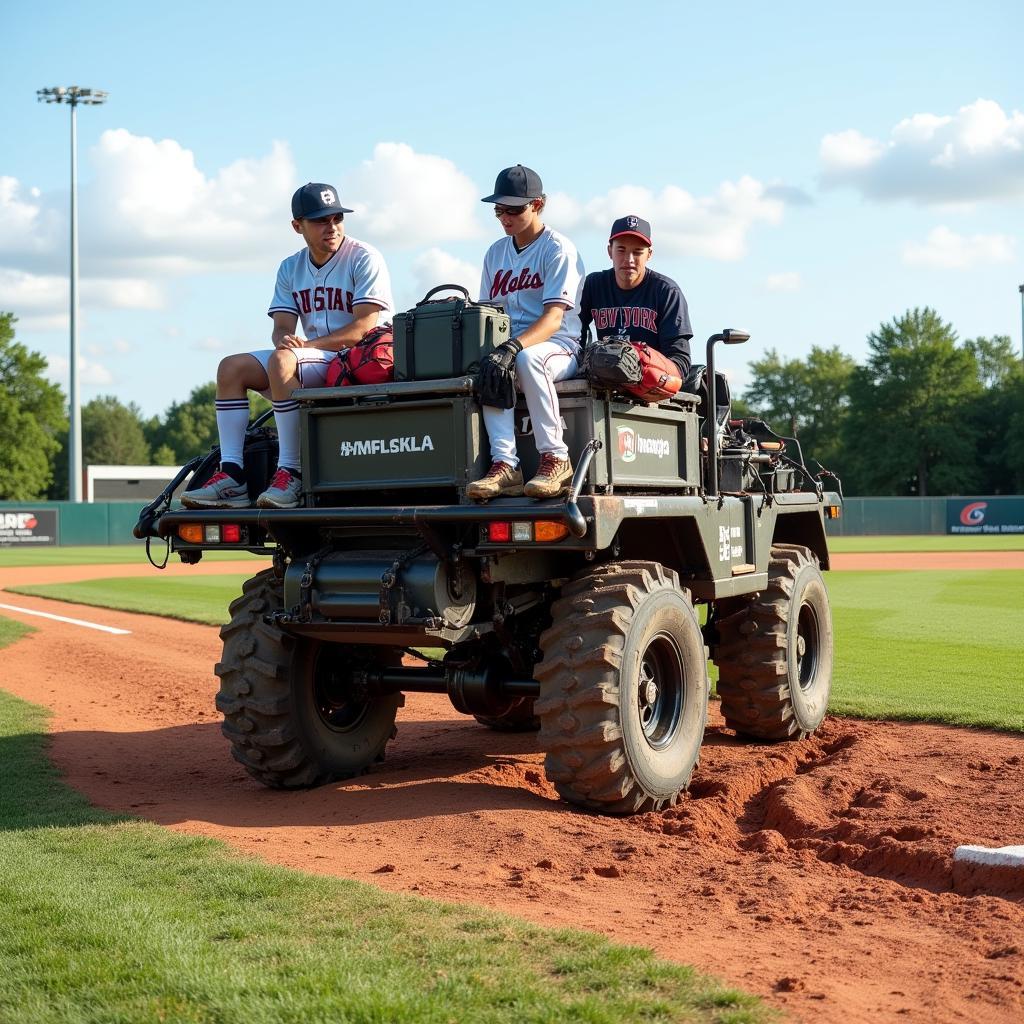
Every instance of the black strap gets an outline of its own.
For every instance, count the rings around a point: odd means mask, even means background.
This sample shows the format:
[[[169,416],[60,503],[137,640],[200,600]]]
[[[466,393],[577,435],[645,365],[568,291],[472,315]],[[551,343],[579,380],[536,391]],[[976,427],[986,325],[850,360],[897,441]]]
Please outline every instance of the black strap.
[[[462,373],[464,369],[463,362],[463,314],[466,303],[462,300],[458,300],[452,323],[452,335],[454,368],[456,373]]]
[[[414,342],[415,328],[415,319],[413,311],[410,310],[404,314],[405,318],[406,351],[407,357],[407,372],[409,380],[416,380],[415,357],[415,346]]]

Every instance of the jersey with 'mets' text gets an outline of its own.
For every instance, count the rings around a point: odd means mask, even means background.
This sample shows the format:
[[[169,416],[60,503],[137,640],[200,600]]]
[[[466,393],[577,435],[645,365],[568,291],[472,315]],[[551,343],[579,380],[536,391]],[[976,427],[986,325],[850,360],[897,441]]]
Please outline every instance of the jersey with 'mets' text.
[[[540,318],[548,304],[562,304],[566,307],[561,326],[550,338],[575,355],[579,352],[580,323],[578,310],[584,275],[583,262],[572,242],[559,233],[545,227],[540,235],[521,251],[517,251],[512,235],[501,238],[491,246],[485,255],[481,280],[480,301],[502,305],[510,316],[512,336],[518,335]]]
[[[346,235],[338,251],[321,267],[316,267],[311,261],[308,247],[283,260],[279,268],[274,294],[268,315],[272,316],[276,312],[288,312],[298,315],[306,339],[323,337],[351,323],[354,319],[353,307],[363,303],[374,304],[381,308],[376,324],[388,323],[394,306],[389,275],[382,255],[373,247]]]
[[[592,321],[599,339],[624,335],[633,341],[646,343],[676,363],[682,377],[686,376],[691,363],[689,340],[693,334],[689,319],[687,303],[678,285],[665,275],[646,269],[644,278],[636,288],[625,291],[617,285],[613,268],[587,275],[581,299],[581,319],[585,330]]]

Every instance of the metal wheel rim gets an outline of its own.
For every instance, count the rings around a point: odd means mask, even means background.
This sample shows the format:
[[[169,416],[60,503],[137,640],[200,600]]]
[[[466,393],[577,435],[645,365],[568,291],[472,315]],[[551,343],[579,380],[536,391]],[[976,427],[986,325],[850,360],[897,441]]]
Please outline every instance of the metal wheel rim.
[[[347,664],[331,664],[328,658],[318,655],[313,674],[313,701],[317,716],[323,725],[332,731],[342,733],[350,731],[358,726],[366,715],[368,704],[365,699],[354,699],[351,690],[351,677]]]
[[[799,611],[797,623],[796,648],[796,670],[798,684],[803,691],[810,688],[817,674],[821,641],[818,616],[811,604],[804,602]]]
[[[651,639],[640,660],[637,694],[637,712],[644,737],[650,748],[658,750],[669,746],[677,734],[682,715],[685,686],[685,672],[679,646],[669,633],[660,632]]]

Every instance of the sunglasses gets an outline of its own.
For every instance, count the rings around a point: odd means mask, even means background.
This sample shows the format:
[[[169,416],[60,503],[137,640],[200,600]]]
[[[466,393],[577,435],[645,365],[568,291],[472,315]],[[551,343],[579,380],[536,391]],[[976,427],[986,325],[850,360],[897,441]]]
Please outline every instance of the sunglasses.
[[[495,217],[508,216],[514,217],[522,215],[532,204],[532,200],[531,203],[516,207],[497,205],[494,208]]]

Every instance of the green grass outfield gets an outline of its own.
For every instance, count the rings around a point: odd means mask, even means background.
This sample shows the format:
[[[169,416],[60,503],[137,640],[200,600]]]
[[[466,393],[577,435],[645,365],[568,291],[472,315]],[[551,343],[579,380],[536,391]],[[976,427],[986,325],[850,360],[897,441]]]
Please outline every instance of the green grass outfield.
[[[543,929],[493,912],[384,893],[369,885],[271,867],[234,853],[217,841],[179,836],[152,824],[99,812],[61,782],[46,756],[46,711],[0,692],[0,964],[0,1020],[52,1024],[134,1024],[244,1021],[248,1024],[342,1022],[360,1024],[469,1022],[709,1022],[755,1024],[777,1018],[754,997],[723,987],[687,967],[658,960],[648,949],[620,946],[587,932]],[[0,647],[27,629],[0,619]]]
[[[85,565],[146,563],[145,544],[138,543],[122,545],[19,548],[15,546],[0,547],[0,569],[41,565]],[[228,552],[204,553],[204,560],[223,561],[268,562],[267,556],[256,556],[246,552]],[[165,545],[161,542],[150,545],[153,556],[158,563],[163,560]],[[172,555],[173,560],[177,560],[177,555]]]
[[[906,552],[1008,550],[1024,550],[1024,535],[931,535],[927,536],[865,536],[829,537],[829,549],[835,552]],[[20,549],[16,547],[0,547],[0,568],[46,565],[128,564],[146,561],[144,545],[140,543],[108,546],[79,546]],[[243,552],[204,553],[204,560],[223,561],[266,561],[265,556],[256,556]],[[153,544],[153,552],[158,561],[163,558],[163,544]]]
[[[856,717],[913,719],[1024,731],[1024,659],[1021,655],[1021,639],[1024,635],[1024,570],[922,571],[845,571],[826,574],[832,607],[837,648],[831,711]],[[11,588],[14,592],[173,617],[209,624],[223,624],[228,604],[238,595],[245,576],[163,577],[155,576]]]

